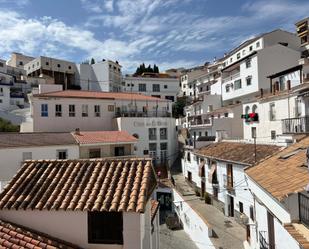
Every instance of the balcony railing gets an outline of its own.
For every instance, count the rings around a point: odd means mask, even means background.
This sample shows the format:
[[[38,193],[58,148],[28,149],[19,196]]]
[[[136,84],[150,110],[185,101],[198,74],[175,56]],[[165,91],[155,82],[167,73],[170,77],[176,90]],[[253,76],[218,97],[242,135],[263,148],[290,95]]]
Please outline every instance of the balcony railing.
[[[309,132],[309,116],[305,116],[305,117],[294,118],[284,119],[282,121],[283,129],[283,133],[305,133]]]
[[[222,83],[226,83],[225,82],[233,80],[240,77],[240,72],[237,73],[232,75],[230,75],[222,79]]]
[[[260,249],[269,249],[269,245],[267,239],[266,240],[267,236],[267,232],[265,231],[259,231],[259,239]]]
[[[302,223],[306,226],[309,227],[309,196],[305,194],[301,193],[299,193],[299,218],[301,222]]]
[[[164,111],[149,111],[145,112],[137,111],[118,111],[115,113],[115,117],[170,117],[172,116],[170,112]]]
[[[189,122],[189,127],[196,127],[207,126],[211,126],[212,124],[211,120],[210,119],[206,119],[202,120],[200,119],[196,119]]]

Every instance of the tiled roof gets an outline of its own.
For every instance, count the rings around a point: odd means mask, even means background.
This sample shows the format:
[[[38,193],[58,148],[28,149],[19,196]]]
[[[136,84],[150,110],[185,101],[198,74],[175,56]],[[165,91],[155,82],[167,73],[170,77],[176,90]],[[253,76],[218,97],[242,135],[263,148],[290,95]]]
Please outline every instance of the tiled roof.
[[[105,143],[120,143],[131,142],[133,143],[137,141],[137,139],[131,135],[126,131],[80,131],[79,133],[73,132],[72,134],[76,140],[79,144],[86,144]]]
[[[306,165],[306,150],[309,146],[309,137],[307,137],[297,143],[290,146],[279,153],[278,153],[254,167],[249,168],[246,170],[246,174],[272,195],[280,201],[290,194],[302,191],[309,181],[308,169]]]
[[[159,207],[159,202],[154,200],[151,200],[151,220],[155,220],[154,219],[158,211]]]
[[[217,143],[214,143],[195,151],[196,153],[207,157],[216,159],[224,161],[236,162],[241,164],[250,165],[255,164],[255,145],[246,143],[228,142],[221,142]],[[256,144],[256,161],[258,162],[262,160],[280,150],[280,147],[271,145],[266,145]]]
[[[20,249],[24,248],[39,249],[54,249],[59,248],[74,249],[81,248],[71,244],[51,237],[49,236],[18,225],[13,224],[8,222],[0,221],[0,248],[5,248]]]
[[[303,235],[303,234],[294,227],[293,224],[288,224],[284,225],[285,228],[296,241],[300,244],[302,249],[309,249],[309,242]]]
[[[114,92],[107,92],[93,91],[71,90],[64,90],[66,91],[47,92],[49,93],[36,94],[32,96],[37,97],[52,97],[73,98],[103,99],[116,100],[116,99],[123,100],[134,100],[147,101],[145,100],[153,101],[157,101],[170,102],[170,100],[162,99],[150,96],[140,94],[136,93]]]
[[[0,148],[21,147],[39,146],[62,145],[77,144],[75,140],[70,133],[60,133],[55,132],[41,133],[17,133],[13,132],[15,133],[0,133]]]
[[[139,159],[135,158],[126,160],[106,159],[64,160],[38,160],[26,161],[18,172],[6,187],[0,195],[0,209],[34,210],[60,210],[83,211],[99,211],[138,212],[142,213],[149,198],[157,184],[155,174],[150,159]]]

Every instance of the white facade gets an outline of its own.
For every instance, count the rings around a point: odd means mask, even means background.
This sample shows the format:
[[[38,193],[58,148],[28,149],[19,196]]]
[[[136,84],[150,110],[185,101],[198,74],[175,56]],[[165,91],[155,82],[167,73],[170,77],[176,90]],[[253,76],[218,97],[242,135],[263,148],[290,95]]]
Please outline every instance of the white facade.
[[[270,90],[270,84],[267,76],[294,66],[297,62],[300,56],[299,47],[299,39],[293,34],[281,30],[277,30],[266,34],[258,39],[253,39],[253,42],[248,41],[245,45],[231,52],[226,58],[224,62],[224,67],[222,71],[222,100],[228,103],[234,103],[237,101],[248,100],[257,94],[261,88],[265,91]]]
[[[168,77],[161,77],[157,78],[151,77],[135,77],[129,76],[124,78],[125,86],[123,87],[123,91],[126,92],[142,93],[143,94],[161,98],[164,99],[168,99],[173,101],[174,102],[176,101],[176,97],[180,89],[179,83],[179,79],[175,77],[176,78]]]
[[[3,83],[3,85],[0,81],[0,110],[8,110],[10,107],[11,103],[10,92],[11,84],[7,84]]]
[[[67,159],[79,159],[79,149],[78,145],[71,144],[67,145],[60,145],[32,146],[24,147],[8,148],[0,149],[0,181],[5,182],[9,180],[16,174],[17,170],[21,167],[21,163],[25,160],[31,159],[35,160],[44,159],[55,159],[59,158],[59,152],[66,151]]]
[[[150,155],[153,159],[155,164],[159,164],[168,163],[170,167],[178,156],[177,139],[177,133],[174,118],[152,117],[143,118],[141,117],[120,117],[114,119],[113,122],[114,130],[122,130],[126,131],[130,134],[138,138],[138,141],[136,145],[135,155],[141,157],[145,157],[145,155]]]
[[[28,211],[15,210],[1,211],[0,214],[1,219],[8,220],[14,223],[39,231],[41,231],[52,236],[79,246],[83,248],[96,249],[159,249],[159,244],[154,242],[159,228],[155,226],[153,234],[151,231],[151,222],[150,201],[148,201],[145,209],[145,213],[123,212],[123,245],[99,244],[92,244],[88,243],[88,229],[87,212],[75,211],[45,211],[47,210],[39,211]]]
[[[121,77],[122,79],[121,66],[118,62],[114,62],[110,60],[106,61],[102,61],[91,65],[89,64],[77,64],[78,73],[76,76],[77,85],[78,83],[80,85],[82,90],[103,91],[117,92],[121,91]]]
[[[203,75],[207,74],[207,68],[205,67],[202,68],[184,72],[180,78],[181,86],[180,96],[194,96],[197,81],[195,81]]]
[[[73,131],[77,128],[87,131],[104,130],[112,130],[112,119],[118,115],[127,116],[132,110],[137,116],[139,112],[142,117],[146,107],[148,111],[146,115],[151,116],[165,116],[172,111],[171,102],[151,100],[129,100],[113,99],[112,92],[110,98],[101,99],[97,98],[59,97],[37,97],[33,96],[30,101],[31,105],[31,114],[33,118],[32,127],[28,127],[28,131],[41,132],[64,131]],[[61,111],[56,110],[56,105],[61,105]],[[72,108],[70,112],[69,108]]]

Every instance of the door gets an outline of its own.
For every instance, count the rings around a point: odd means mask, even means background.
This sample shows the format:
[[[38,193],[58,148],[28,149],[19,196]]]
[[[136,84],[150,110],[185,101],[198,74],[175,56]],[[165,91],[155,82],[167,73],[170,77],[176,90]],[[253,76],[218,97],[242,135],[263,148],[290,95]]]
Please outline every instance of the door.
[[[115,154],[114,152],[115,156],[124,156],[124,147],[115,147]]]
[[[233,217],[234,217],[234,199],[233,197],[228,195],[228,216]]]
[[[233,189],[233,165],[231,164],[227,164],[227,188],[231,189],[232,187]]]
[[[268,231],[268,237],[269,249],[275,249],[275,242],[274,225],[274,219],[273,215],[269,212],[267,212]]]

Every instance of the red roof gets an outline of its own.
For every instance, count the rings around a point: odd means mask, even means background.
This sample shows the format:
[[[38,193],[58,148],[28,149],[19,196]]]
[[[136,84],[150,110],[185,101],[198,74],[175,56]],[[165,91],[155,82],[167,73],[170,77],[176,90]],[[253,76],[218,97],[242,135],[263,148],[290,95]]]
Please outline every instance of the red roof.
[[[73,90],[66,90],[64,91],[49,92],[47,93],[35,94],[34,97],[53,97],[74,98],[81,98],[102,99],[107,99],[114,100],[118,99],[123,100],[138,100],[142,101],[145,100],[160,101],[167,102],[171,100],[162,99],[150,96],[140,94],[136,93],[114,92],[89,91]]]
[[[76,140],[79,144],[86,144],[105,143],[120,143],[131,142],[133,143],[137,141],[137,139],[131,135],[126,131],[80,131],[79,133],[73,132],[72,134]]]

